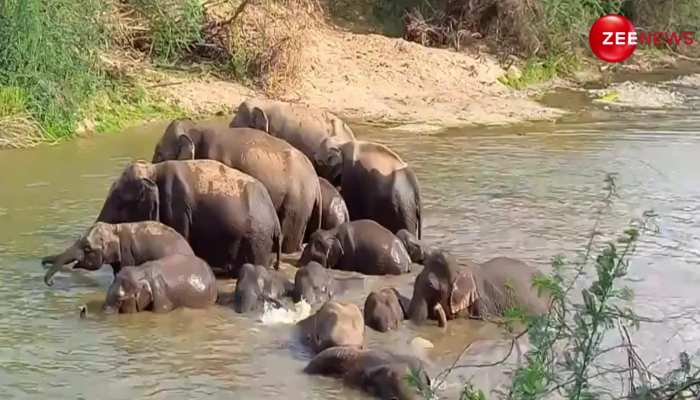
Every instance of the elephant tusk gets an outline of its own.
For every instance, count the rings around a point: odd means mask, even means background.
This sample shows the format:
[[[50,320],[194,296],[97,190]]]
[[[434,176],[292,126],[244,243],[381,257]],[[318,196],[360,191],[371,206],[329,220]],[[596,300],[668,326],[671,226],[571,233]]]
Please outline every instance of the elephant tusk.
[[[436,303],[436,304],[433,308],[434,312],[436,312],[438,316],[438,326],[442,328],[445,328],[447,324],[447,318],[444,309],[440,303]]]

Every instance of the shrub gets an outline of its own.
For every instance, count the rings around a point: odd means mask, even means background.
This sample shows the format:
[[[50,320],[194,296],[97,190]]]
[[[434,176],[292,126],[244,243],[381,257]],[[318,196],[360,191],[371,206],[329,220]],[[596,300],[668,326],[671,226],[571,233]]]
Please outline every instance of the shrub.
[[[22,107],[42,125],[44,135],[53,140],[71,134],[82,115],[81,108],[85,101],[91,97],[103,82],[103,76],[98,66],[98,54],[105,44],[105,35],[99,19],[103,3],[98,0],[54,0],[49,4],[41,0],[5,0],[0,5],[0,84],[14,88],[23,94]]]
[[[525,363],[512,371],[512,382],[505,398],[516,400],[550,399],[553,395],[572,400],[606,398],[668,399],[696,399],[700,393],[700,369],[692,364],[688,354],[682,352],[679,367],[662,376],[655,375],[637,353],[629,332],[630,328],[639,329],[641,321],[651,321],[636,314],[629,306],[633,293],[629,288],[620,286],[630,267],[630,260],[641,233],[654,228],[652,212],[645,212],[642,218],[633,220],[620,238],[604,244],[597,243],[600,223],[616,194],[616,182],[611,174],[606,179],[606,192],[600,214],[579,259],[570,262],[560,256],[554,258],[550,273],[533,281],[533,287],[551,294],[552,302],[548,313],[537,316],[526,315],[516,308],[506,312],[506,328],[511,335],[515,334],[515,327],[524,324],[527,330],[516,335],[511,343],[511,350],[503,360],[483,366],[494,366],[504,363],[511,355],[516,340],[524,334],[528,336],[530,350],[525,355]],[[485,399],[484,394],[467,382],[459,399]],[[611,364],[606,357],[614,349],[627,352],[627,365]],[[456,369],[479,366],[458,364],[440,373],[435,385],[439,387],[445,376]],[[610,334],[616,328],[620,331],[621,344],[608,347]],[[435,398],[436,387],[419,387],[425,399]],[[602,378],[619,378],[624,385],[612,384]],[[592,282],[581,282],[583,276],[593,276]],[[687,318],[694,322],[694,310]],[[583,285],[579,295],[574,291]]]
[[[203,39],[202,30],[204,23],[204,8],[200,0],[132,0],[133,5],[144,15],[148,22],[149,27],[150,51],[153,56],[162,61],[176,61],[186,55],[193,45]]]

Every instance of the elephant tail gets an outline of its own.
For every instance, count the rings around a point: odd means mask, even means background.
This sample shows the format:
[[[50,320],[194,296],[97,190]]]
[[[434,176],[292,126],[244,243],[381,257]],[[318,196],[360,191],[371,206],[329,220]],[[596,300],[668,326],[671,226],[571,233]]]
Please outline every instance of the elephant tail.
[[[318,186],[317,184],[317,191],[315,203],[314,207],[318,220],[316,225],[314,231],[322,229],[323,214],[322,211],[323,205],[322,192],[319,184]]]
[[[421,240],[422,238],[422,205],[420,201],[420,199],[419,198],[416,207],[417,228],[418,239]]]

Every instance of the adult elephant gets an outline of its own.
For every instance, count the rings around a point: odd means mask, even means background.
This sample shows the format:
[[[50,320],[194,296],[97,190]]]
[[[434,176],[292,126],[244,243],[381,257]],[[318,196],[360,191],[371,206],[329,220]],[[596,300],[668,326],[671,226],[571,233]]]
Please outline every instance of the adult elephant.
[[[539,295],[532,285],[532,281],[540,272],[519,260],[503,257],[498,257],[481,264],[466,262],[462,265],[452,256],[440,250],[430,251],[426,257],[423,271],[416,277],[413,295],[409,307],[408,315],[414,322],[419,323],[428,319],[437,320],[440,326],[445,326],[448,320],[460,317],[479,319],[485,319],[502,317],[506,311],[516,307],[529,314],[541,314],[547,311],[549,304],[548,294]]]
[[[286,141],[303,153],[313,162],[323,140],[330,137],[337,144],[354,141],[354,134],[350,127],[341,119],[329,112],[303,105],[263,99],[248,99],[239,105],[235,116],[230,124],[231,127],[247,127],[259,129]]]
[[[65,265],[73,263],[72,268],[77,268],[95,271],[105,264],[111,265],[115,276],[119,273],[121,267],[139,265],[143,263],[176,254],[187,255],[195,255],[185,238],[172,228],[156,221],[144,221],[134,223],[112,224],[98,222],[89,228],[84,235],[62,253],[42,258],[42,265],[52,265],[45,274],[44,281],[49,286],[53,286],[53,276]]]
[[[103,309],[104,313],[132,313],[144,311],[151,311],[159,313],[168,312],[180,307],[191,308],[205,308],[215,303],[217,298],[216,278],[208,265],[198,257],[178,254],[147,262],[139,266],[123,268],[116,277],[108,290]]]
[[[359,388],[383,400],[417,400],[423,398],[418,391],[419,387],[430,387],[430,379],[421,360],[412,356],[400,355],[380,350],[364,350],[348,347],[332,347],[323,351],[314,357],[304,369],[304,373],[338,377],[342,378],[347,385]],[[412,382],[411,376],[419,380],[418,385]]]
[[[230,128],[224,125],[208,124],[197,124],[188,119],[176,119],[170,123],[155,149],[153,157],[153,163],[169,160],[212,159],[239,170],[259,180],[267,189],[280,221],[283,236],[282,251],[288,253],[300,251],[307,226],[313,231],[320,228],[322,200],[320,185],[313,166],[307,157],[288,143],[259,130],[247,128]]]
[[[278,267],[281,247],[281,229],[273,204],[265,187],[257,180],[248,175],[212,160],[194,160],[190,161],[167,161],[155,164],[139,161],[129,164],[111,188],[97,220],[101,222],[116,223],[155,220],[170,226],[187,239],[196,255],[202,258],[213,267],[221,268],[236,277],[238,268],[247,263],[269,266],[272,260],[271,253],[276,251]]]
[[[363,141],[349,142],[339,145],[331,140],[325,140],[316,156],[316,162],[321,171],[320,175],[327,177],[332,184],[341,186],[341,192],[348,208],[351,220],[373,219],[394,233],[404,228],[421,239],[422,216],[422,208],[419,184],[416,176],[406,163],[395,153],[384,145]]]
[[[321,229],[326,230],[335,228],[345,223],[350,221],[349,212],[346,204],[343,198],[336,188],[327,180],[321,177],[318,177],[323,201],[322,208]]]
[[[364,219],[349,222],[330,230],[319,230],[312,235],[300,258],[300,265],[305,265],[314,261],[327,268],[354,271],[369,275],[397,275],[410,272],[411,260],[404,246],[394,234],[373,220]]]

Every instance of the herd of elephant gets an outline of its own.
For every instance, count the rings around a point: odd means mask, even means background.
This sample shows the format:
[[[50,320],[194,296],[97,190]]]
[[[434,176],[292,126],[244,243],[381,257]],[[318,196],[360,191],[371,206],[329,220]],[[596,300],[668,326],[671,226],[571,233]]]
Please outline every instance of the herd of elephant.
[[[112,266],[115,278],[108,289],[103,309],[104,313],[167,312],[179,307],[205,308],[218,302],[217,273],[237,279],[232,304],[240,314],[259,310],[265,302],[279,305],[286,296],[296,303],[303,299],[317,311],[297,324],[301,339],[316,354],[304,370],[308,373],[338,376],[382,399],[409,399],[416,394],[404,378],[408,370],[422,370],[419,378],[429,385],[429,378],[418,358],[364,347],[365,326],[383,332],[398,328],[406,319],[418,324],[433,320],[444,327],[451,318],[496,318],[515,305],[533,314],[546,311],[549,297],[535,293],[530,282],[537,271],[518,260],[500,257],[481,264],[456,259],[445,250],[427,245],[422,239],[422,206],[418,181],[412,169],[386,145],[357,140],[350,127],[335,115],[301,105],[249,98],[240,105],[231,123],[198,123],[185,118],[171,121],[155,148],[152,162],[137,161],[128,165],[112,185],[96,222],[84,235],[62,253],[44,258],[46,284],[52,286],[55,273],[75,268],[96,270],[106,263]],[[362,312],[356,304],[338,301],[339,281],[330,270],[339,269],[370,275],[406,274],[417,264],[422,265],[410,298],[389,287],[368,294]],[[301,252],[293,283],[279,269],[281,253],[289,254]]]

